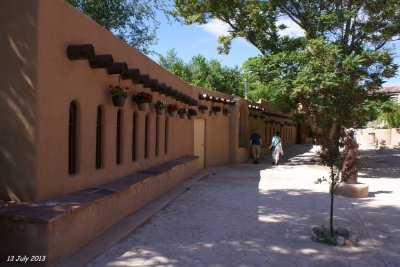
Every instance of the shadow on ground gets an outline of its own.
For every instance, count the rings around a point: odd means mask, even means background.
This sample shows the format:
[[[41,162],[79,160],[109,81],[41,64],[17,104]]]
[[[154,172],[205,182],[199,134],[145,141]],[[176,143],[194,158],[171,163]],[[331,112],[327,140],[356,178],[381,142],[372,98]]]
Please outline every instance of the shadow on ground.
[[[310,233],[312,225],[319,224],[329,225],[329,194],[300,186],[309,182],[301,171],[296,178],[301,179],[299,187],[279,182],[285,177],[272,177],[273,170],[268,155],[262,159],[261,164],[241,164],[216,168],[211,176],[199,182],[157,214],[142,227],[136,230],[132,235],[87,266],[95,266],[400,266],[400,224],[400,210],[398,206],[380,202],[376,204],[375,199],[382,195],[398,193],[397,188],[390,185],[381,190],[371,192],[376,198],[352,199],[336,196],[334,207],[334,225],[348,227],[360,237],[360,246],[355,248],[335,247],[311,241]],[[315,164],[312,160],[316,157],[312,146],[298,146],[293,148],[289,147],[285,149],[286,156],[282,158],[282,164],[295,167],[290,169],[301,170],[295,166],[304,165],[310,167]],[[385,167],[375,168],[380,160],[398,160],[397,151],[370,152],[369,165],[361,170],[367,178],[380,178]],[[390,178],[399,178],[391,172],[396,168],[392,166],[388,172]],[[262,170],[268,172],[265,177],[261,178]],[[270,187],[273,182],[275,187]]]
[[[334,225],[349,227],[361,238],[360,247],[355,248],[335,247],[311,241],[310,236],[311,225],[329,223],[329,194],[300,186],[291,189],[283,184],[277,189],[286,176],[273,177],[274,170],[268,160],[260,164],[246,164],[218,167],[210,177],[200,181],[160,212],[128,238],[87,266],[95,266],[396,266],[400,265],[400,224],[400,210],[397,206],[383,205],[374,206],[374,198],[370,198],[354,200],[342,197],[335,196]],[[282,164],[293,165],[296,170],[298,165],[307,165],[313,157],[312,146],[299,147],[304,155],[295,156],[296,149],[287,148]],[[390,185],[387,190],[376,191],[375,194],[390,194]],[[260,178],[261,170],[266,171],[266,178]],[[299,178],[305,175],[299,172]]]
[[[310,241],[310,229],[313,224],[328,224],[328,199],[327,194],[304,190],[274,190],[249,196],[244,190],[243,183],[236,181],[227,187],[223,180],[219,179],[217,175],[190,191],[156,216],[128,240],[118,246],[109,256],[108,266],[329,266],[395,266],[400,260],[395,248],[400,241],[399,235],[394,236],[384,235],[377,230],[367,234],[351,205],[344,205],[349,200],[341,198],[336,205],[335,225],[349,227],[359,235],[363,244],[357,248],[340,248]],[[369,208],[365,211],[368,215],[364,220],[368,227],[372,227],[379,219],[381,227],[388,228],[392,234],[400,233],[400,227],[391,225],[380,220],[389,212],[400,221],[399,210],[392,207],[385,207],[385,209]],[[225,192],[218,197],[217,191],[230,191],[230,193]],[[100,262],[87,266],[104,266]],[[387,259],[383,260],[380,249]],[[257,184],[253,179],[249,184]]]
[[[391,178],[396,179],[400,178],[400,148],[386,148],[388,149],[370,150],[360,150],[359,155],[360,159],[366,157],[366,162],[361,167],[359,171],[359,178]]]
[[[294,166],[299,165],[315,165],[319,161],[319,157],[315,153],[313,145],[293,145],[285,148],[284,151],[284,155],[280,156],[279,164],[286,164]],[[265,165],[272,165],[272,154],[269,150],[266,154],[264,150],[263,155],[260,160],[260,164],[259,169],[265,169]],[[247,163],[252,163],[254,159],[250,159]]]

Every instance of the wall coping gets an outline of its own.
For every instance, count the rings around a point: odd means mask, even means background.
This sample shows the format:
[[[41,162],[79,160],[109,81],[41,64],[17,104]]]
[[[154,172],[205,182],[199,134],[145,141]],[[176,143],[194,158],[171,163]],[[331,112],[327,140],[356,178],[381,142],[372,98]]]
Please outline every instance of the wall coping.
[[[170,170],[176,166],[181,165],[198,158],[197,156],[186,155],[174,160],[169,161],[116,179],[98,186],[86,188],[75,192],[64,194],[58,197],[45,201],[37,203],[26,202],[10,204],[7,206],[0,207],[0,219],[10,219],[14,221],[19,221],[41,223],[50,223],[68,214],[83,208],[95,202],[100,201],[117,193],[125,191],[136,184]]]

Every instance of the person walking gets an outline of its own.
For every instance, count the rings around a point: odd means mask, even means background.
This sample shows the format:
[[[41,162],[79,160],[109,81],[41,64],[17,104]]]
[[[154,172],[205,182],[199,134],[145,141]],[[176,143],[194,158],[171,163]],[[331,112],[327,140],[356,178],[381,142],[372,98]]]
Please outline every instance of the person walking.
[[[275,133],[272,139],[271,144],[269,148],[272,152],[272,165],[278,165],[280,155],[283,155],[282,141],[279,135],[279,132],[275,132]]]
[[[253,156],[254,160],[253,164],[258,164],[259,162],[260,151],[261,145],[261,138],[260,134],[255,130],[257,129],[253,129],[250,138],[250,146]]]

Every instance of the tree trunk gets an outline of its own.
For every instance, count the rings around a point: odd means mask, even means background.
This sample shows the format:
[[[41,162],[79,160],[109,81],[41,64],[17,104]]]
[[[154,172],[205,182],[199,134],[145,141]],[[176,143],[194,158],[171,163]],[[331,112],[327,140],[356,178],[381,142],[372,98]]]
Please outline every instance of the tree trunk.
[[[330,194],[330,232],[332,238],[333,236],[333,214],[334,200],[335,182],[335,178],[334,171],[333,167],[331,167],[331,171],[330,175],[331,177]]]
[[[341,126],[335,123],[330,124],[326,123],[326,128],[322,129],[322,134],[320,138],[322,151],[320,154],[322,162],[329,167],[330,171],[330,221],[329,219],[330,227],[330,234],[332,238],[334,234],[333,227],[333,221],[334,199],[334,194],[338,181],[338,176],[337,172],[340,159],[339,143]]]
[[[348,135],[345,141],[344,142],[345,146],[344,153],[344,157],[342,169],[342,175],[341,180],[349,184],[356,184],[358,175],[357,172],[358,145],[356,141],[353,136]]]

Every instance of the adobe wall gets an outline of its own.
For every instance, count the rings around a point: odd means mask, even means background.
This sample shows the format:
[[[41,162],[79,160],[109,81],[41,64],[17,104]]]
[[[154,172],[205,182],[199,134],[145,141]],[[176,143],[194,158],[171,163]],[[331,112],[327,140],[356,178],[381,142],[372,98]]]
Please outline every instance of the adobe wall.
[[[36,1],[15,0],[17,1],[0,1],[0,51],[1,55],[0,66],[1,77],[0,84],[0,199],[11,198],[19,201],[23,201],[36,198],[36,182],[34,178],[36,171],[37,127],[37,90],[38,86],[37,69],[39,62],[37,53],[38,49],[38,24],[37,15],[40,4]]]
[[[369,144],[373,145],[377,144],[380,146],[400,146],[400,129],[393,128],[391,129],[378,129],[369,128],[365,129],[361,129],[357,130],[357,139],[359,143]]]
[[[104,68],[94,69],[90,67],[87,60],[68,60],[66,52],[67,45],[92,43],[96,54],[111,54],[116,62],[126,62],[130,68],[136,68],[143,74],[148,74],[154,79],[174,87],[187,94],[192,95],[192,88],[180,79],[166,71],[157,64],[107,31],[64,1],[42,0],[39,17],[41,26],[39,31],[40,49],[38,112],[39,116],[38,171],[37,175],[38,199],[43,199],[63,193],[102,183],[144,168],[187,154],[193,154],[193,129],[191,121],[174,118],[169,118],[170,140],[168,153],[159,150],[159,156],[155,156],[155,131],[157,116],[153,109],[148,112],[138,111],[137,104],[128,98],[125,106],[122,110],[122,163],[116,166],[116,126],[117,108],[112,105],[110,94],[107,90],[109,84],[118,84],[120,75],[109,75]],[[68,120],[69,108],[72,101],[76,102],[78,107],[78,170],[75,176],[68,175]],[[96,117],[99,104],[104,110],[104,159],[104,166],[100,169],[95,168]],[[132,162],[132,117],[136,113],[139,128],[137,130],[137,159]],[[146,115],[149,115],[149,157],[144,159],[144,123]],[[151,94],[151,90],[129,80],[122,80],[121,85],[130,87],[133,94],[143,90]],[[159,147],[163,149],[165,116],[159,119],[160,127]],[[177,101],[153,92],[153,103],[159,99],[167,100],[169,103]]]
[[[398,129],[391,129],[391,145],[394,146],[400,146],[400,128],[396,128]]]
[[[114,61],[126,63],[129,69],[137,69],[144,74],[197,100],[199,104],[230,108],[231,114],[199,114],[197,118],[205,120],[205,167],[248,161],[248,140],[251,128],[256,128],[262,135],[264,146],[268,146],[274,130],[282,132],[283,144],[288,145],[295,142],[293,125],[281,124],[289,119],[269,115],[256,119],[250,115],[255,114],[261,115],[261,109],[254,110],[248,107],[249,101],[235,97],[236,105],[200,100],[199,94],[206,93],[211,96],[234,100],[233,96],[191,86],[124,42],[117,38],[63,0],[18,0],[0,2],[1,21],[1,50],[3,60],[0,64],[3,77],[0,81],[1,92],[0,103],[0,160],[0,199],[23,201],[41,201],[62,194],[101,184],[146,168],[186,155],[194,155],[194,121],[166,115],[157,116],[153,107],[148,112],[138,110],[138,105],[128,98],[125,107],[117,108],[113,106],[108,88],[108,84],[119,84],[119,74],[109,74],[105,68],[96,68],[90,65],[88,60],[70,60],[67,56],[67,46],[77,44],[93,44],[95,55],[110,54]],[[68,169],[69,115],[71,102],[77,105],[76,174],[70,175]],[[154,103],[159,100],[175,103],[184,108],[190,108],[175,98],[158,93],[129,79],[121,79],[120,84],[131,88],[133,94],[143,91],[152,94]],[[102,168],[96,168],[96,123],[98,106],[102,109]],[[120,109],[122,117],[121,124],[121,163],[116,165],[117,114]],[[148,158],[144,156],[145,128],[146,116],[148,120]],[[274,112],[270,104],[265,102],[256,104],[266,112]],[[133,125],[134,115],[136,119],[135,133]],[[131,157],[135,150],[135,159]]]

